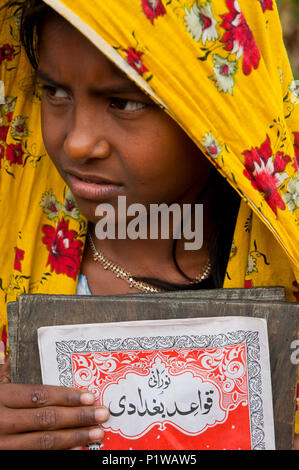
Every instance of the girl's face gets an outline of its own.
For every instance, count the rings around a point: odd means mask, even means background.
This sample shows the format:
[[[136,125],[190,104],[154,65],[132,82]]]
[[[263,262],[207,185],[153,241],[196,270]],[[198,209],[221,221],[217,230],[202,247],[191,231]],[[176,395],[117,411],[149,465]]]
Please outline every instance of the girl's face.
[[[117,196],[126,196],[126,204],[141,203],[146,207],[154,203],[184,203],[193,202],[205,184],[211,165],[196,146],[170,117],[157,106],[92,45],[82,34],[60,17],[53,15],[45,24],[42,34],[40,46],[39,81],[43,84],[42,105],[42,129],[45,146],[56,167],[76,198],[78,206],[82,213],[89,221],[96,222],[95,209],[99,203],[108,203],[117,209]]]

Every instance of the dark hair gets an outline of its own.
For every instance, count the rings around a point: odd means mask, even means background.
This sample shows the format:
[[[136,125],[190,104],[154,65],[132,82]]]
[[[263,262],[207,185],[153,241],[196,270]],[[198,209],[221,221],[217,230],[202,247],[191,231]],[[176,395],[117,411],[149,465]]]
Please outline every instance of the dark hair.
[[[214,234],[211,240],[210,249],[210,261],[212,268],[211,278],[196,284],[175,284],[152,278],[138,278],[138,280],[146,281],[155,286],[168,291],[183,290],[193,290],[211,288],[221,288],[223,285],[228,261],[231,250],[235,226],[240,204],[240,197],[238,194],[220,174],[215,168],[212,168],[207,183],[207,188],[212,192],[212,212],[211,216],[215,222]],[[177,263],[175,250],[177,240],[175,240],[172,252],[175,265],[182,275],[188,280],[191,280],[181,269]],[[201,203],[202,193],[195,203]]]
[[[41,0],[10,0],[1,8],[15,8],[14,14],[20,14],[20,40],[24,47],[29,60],[32,66],[35,70],[38,68],[39,58],[38,56],[39,52],[38,46],[42,28],[47,18],[51,15],[55,14],[55,11]]]
[[[167,290],[193,290],[203,288],[222,287],[225,275],[233,238],[233,234],[240,203],[240,198],[238,194],[219,173],[215,168],[212,168],[207,184],[206,190],[211,189],[212,195],[212,216],[216,223],[215,228],[214,235],[211,241],[210,250],[210,260],[212,267],[212,273],[211,278],[197,284],[175,284],[166,282],[158,279],[140,278],[135,279],[146,281],[155,286]],[[17,7],[15,13],[21,13],[20,39],[24,47],[30,62],[33,68],[37,70],[39,61],[38,52],[38,47],[42,28],[46,19],[51,15],[55,14],[54,10],[45,4],[40,0],[25,0],[23,1],[10,1],[5,6]],[[174,262],[178,270],[186,279],[190,280],[188,276],[181,270],[176,258],[176,240],[175,240],[172,253]],[[201,194],[194,204],[201,201],[203,194]]]

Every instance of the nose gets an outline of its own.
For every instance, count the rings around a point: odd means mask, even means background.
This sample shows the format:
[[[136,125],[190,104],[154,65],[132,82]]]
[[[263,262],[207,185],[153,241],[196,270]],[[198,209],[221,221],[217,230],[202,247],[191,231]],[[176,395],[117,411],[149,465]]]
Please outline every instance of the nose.
[[[91,159],[97,158],[101,159],[106,158],[110,155],[111,147],[105,133],[105,124],[104,119],[100,119],[98,111],[97,113],[93,107],[93,112],[85,107],[81,109],[78,108],[75,110],[71,124],[64,141],[64,150],[70,159],[83,163]]]

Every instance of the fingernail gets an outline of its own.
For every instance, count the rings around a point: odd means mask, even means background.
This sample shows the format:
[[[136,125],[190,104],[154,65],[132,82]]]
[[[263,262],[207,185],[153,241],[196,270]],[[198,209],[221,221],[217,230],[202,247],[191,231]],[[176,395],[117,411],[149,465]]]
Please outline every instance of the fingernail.
[[[89,431],[89,435],[90,441],[97,441],[102,439],[104,435],[104,431],[102,429],[98,428],[95,428]]]
[[[105,421],[109,419],[109,414],[110,416],[108,409],[103,407],[102,407],[95,409],[95,418],[97,422],[100,422]]]
[[[87,392],[83,392],[80,397],[80,400],[83,405],[89,405],[94,404],[95,400],[95,396],[91,393]]]

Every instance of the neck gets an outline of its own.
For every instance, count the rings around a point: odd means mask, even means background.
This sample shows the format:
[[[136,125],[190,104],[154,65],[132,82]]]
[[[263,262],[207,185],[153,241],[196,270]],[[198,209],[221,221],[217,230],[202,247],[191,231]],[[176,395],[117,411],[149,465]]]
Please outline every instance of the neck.
[[[173,254],[175,244],[175,253],[178,264],[182,270],[190,278],[195,278],[203,267],[205,267],[209,259],[209,243],[213,230],[209,208],[208,200],[206,200],[204,206],[203,217],[201,224],[203,228],[202,237],[202,244],[199,235],[195,241],[186,238],[186,231],[183,230],[180,238],[176,240],[172,237],[176,230],[171,229],[168,238],[163,238],[161,235],[155,239],[151,238],[149,229],[146,233],[147,237],[133,239],[129,237],[122,239],[111,239],[107,238],[103,240],[97,239],[96,234],[95,225],[90,224],[89,231],[92,237],[96,249],[112,260],[112,262],[124,268],[135,276],[142,277],[157,277],[167,279],[172,278],[174,282],[183,282],[184,278],[175,265]],[[189,235],[191,225],[195,226],[197,221],[194,212],[192,218],[192,225],[189,220]],[[160,223],[159,228],[159,233],[162,233]],[[193,249],[186,249],[188,245]]]

